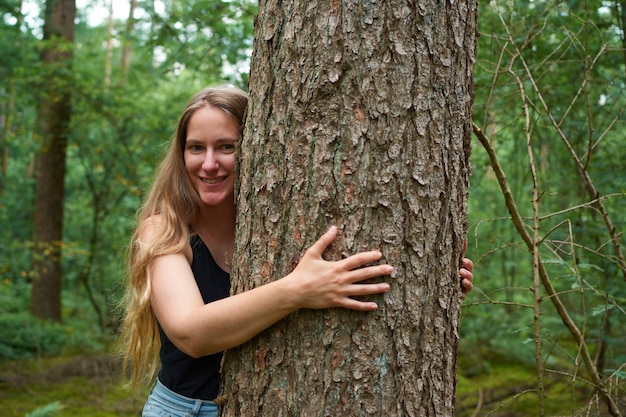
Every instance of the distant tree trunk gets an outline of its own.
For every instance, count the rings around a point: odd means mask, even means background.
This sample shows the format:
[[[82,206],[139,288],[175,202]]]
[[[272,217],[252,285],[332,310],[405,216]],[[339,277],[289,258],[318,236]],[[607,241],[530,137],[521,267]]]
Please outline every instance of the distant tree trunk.
[[[131,55],[132,47],[132,38],[134,27],[135,20],[134,15],[137,4],[137,0],[129,0],[129,14],[126,26],[126,32],[124,36],[121,64],[122,72],[124,79],[126,75],[130,66]]]
[[[108,9],[107,32],[107,40],[105,50],[105,63],[104,88],[105,93],[109,89],[111,84],[112,64],[113,42],[113,31],[114,15],[113,0],[109,0]]]
[[[5,87],[0,88],[0,95],[7,97],[6,102],[0,100],[0,197],[3,197],[6,187],[6,178],[8,171],[8,159],[9,157],[8,138],[11,133],[13,113],[14,113],[14,82],[12,78],[8,82],[9,86],[8,91]]]
[[[337,309],[298,311],[243,346],[226,352],[223,372],[224,416],[447,416],[454,415],[460,298],[458,271],[467,225],[466,211],[473,93],[472,74],[476,40],[476,2],[472,0],[443,1],[436,0],[368,2],[360,1],[294,0],[278,2],[260,0],[250,78],[250,102],[241,151],[237,192],[238,230],[232,277],[233,292],[240,292],[287,274],[301,253],[334,223],[342,229],[338,240],[326,254],[330,260],[365,249],[380,249],[396,270],[388,295],[374,298],[382,308],[370,314]]]
[[[615,9],[618,19],[618,25],[621,29],[621,37],[623,48],[623,55],[625,65],[626,63],[626,0],[615,0],[614,7],[614,11]],[[626,64],[625,67],[626,70]]]
[[[44,319],[61,320],[61,261],[65,164],[65,159],[71,110],[70,91],[72,68],[72,45],[74,38],[74,21],[76,9],[74,0],[47,0],[45,10],[44,33],[44,49],[41,57],[43,69],[50,72],[42,77],[45,81],[38,111],[38,131],[41,147],[36,157],[36,178],[37,188],[34,233],[34,256],[33,267],[35,274],[33,282],[31,300],[31,312],[37,317]]]
[[[3,86],[0,92],[0,97],[6,98],[6,100],[0,100],[0,197],[3,197],[6,187],[6,178],[8,171],[9,150],[8,143],[8,139],[12,132],[12,127],[15,110],[15,82],[12,74],[6,82],[8,89]],[[22,11],[23,1],[19,0],[16,5],[16,22],[14,26],[15,34],[21,33],[23,20]],[[16,35],[17,48],[21,47],[21,37]]]

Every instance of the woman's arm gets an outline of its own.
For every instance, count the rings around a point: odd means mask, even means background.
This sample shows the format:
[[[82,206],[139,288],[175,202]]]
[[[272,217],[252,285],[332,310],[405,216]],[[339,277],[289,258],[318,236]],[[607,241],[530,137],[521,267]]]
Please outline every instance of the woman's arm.
[[[322,258],[322,254],[337,235],[337,227],[333,227],[307,250],[296,268],[284,278],[236,295],[206,304],[202,300],[188,260],[183,253],[159,257],[152,267],[152,282],[151,303],[157,319],[172,342],[180,349],[191,356],[198,357],[218,352],[242,344],[292,312],[302,308],[312,308],[317,309],[339,307],[370,312],[378,307],[375,303],[356,300],[350,297],[382,293],[388,291],[389,283],[363,284],[356,283],[370,278],[391,274],[393,268],[387,265],[363,266],[369,263],[379,261],[383,255],[377,251],[363,252],[338,261],[327,261]]]

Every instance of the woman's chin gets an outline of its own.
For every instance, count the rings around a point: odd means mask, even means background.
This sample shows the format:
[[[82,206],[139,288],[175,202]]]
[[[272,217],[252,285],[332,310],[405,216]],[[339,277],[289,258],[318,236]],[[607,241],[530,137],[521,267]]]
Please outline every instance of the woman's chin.
[[[231,193],[222,193],[220,194],[212,193],[210,194],[201,194],[201,199],[205,206],[209,207],[213,207],[222,206],[227,204],[234,205],[234,195]]]

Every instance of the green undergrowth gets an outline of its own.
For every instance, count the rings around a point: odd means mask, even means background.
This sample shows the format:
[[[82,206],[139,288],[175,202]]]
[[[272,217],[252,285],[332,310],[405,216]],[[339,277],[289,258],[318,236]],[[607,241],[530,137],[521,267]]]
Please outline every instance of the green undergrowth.
[[[141,408],[147,394],[147,390],[134,391],[125,386],[119,374],[119,361],[108,354],[78,355],[58,358],[20,360],[0,363],[0,408],[2,417],[79,417],[83,416],[98,417],[128,417],[140,415]]]
[[[119,373],[120,361],[107,353],[82,355],[68,355],[61,357],[41,359],[28,359],[0,362],[0,414],[4,417],[127,417],[139,416],[147,394],[148,388],[133,391],[124,385]],[[481,416],[510,417],[538,415],[535,371],[532,364],[514,363],[510,359],[491,355],[488,362],[466,357],[463,353],[460,359],[457,389],[457,417]],[[550,373],[545,375],[545,397],[544,408],[546,416],[574,416],[584,408],[583,398],[590,398],[591,393],[588,387],[572,383],[572,378]],[[605,407],[600,403],[588,415],[601,416],[606,415]]]
[[[468,358],[460,358],[457,388],[457,417],[481,416],[504,417],[516,417],[540,415],[538,403],[537,374],[533,364],[521,363],[493,354],[478,370],[476,362],[469,362]],[[588,415],[601,416],[606,415],[606,407],[602,404],[596,404],[588,411],[585,401],[592,396],[591,389],[576,379],[557,372],[544,372],[544,391],[543,416],[570,416],[579,415],[585,409]]]

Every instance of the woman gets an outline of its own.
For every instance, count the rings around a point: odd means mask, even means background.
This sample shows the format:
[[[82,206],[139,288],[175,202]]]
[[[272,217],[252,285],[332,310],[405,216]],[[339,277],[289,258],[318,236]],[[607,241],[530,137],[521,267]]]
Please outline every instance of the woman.
[[[296,267],[289,275],[265,285],[230,297],[229,265],[234,246],[236,209],[234,195],[236,147],[241,133],[247,102],[246,93],[230,87],[205,88],[191,99],[180,118],[173,141],[157,173],[153,187],[139,215],[138,227],[131,241],[129,265],[130,275],[122,337],[125,343],[127,361],[132,361],[132,380],[137,383],[142,377],[153,378],[160,362],[161,369],[143,411],[144,416],[172,415],[177,416],[217,416],[217,406],[213,401],[218,393],[222,351],[245,342],[297,309],[340,307],[368,312],[377,308],[375,302],[359,301],[351,297],[383,293],[389,290],[389,283],[355,284],[366,279],[392,274],[393,268],[387,264],[370,265],[382,259],[379,251],[362,252],[336,262],[323,260],[322,254],[337,235],[337,228],[333,226],[307,250]],[[472,261],[465,260],[460,273],[464,291],[472,290]]]

